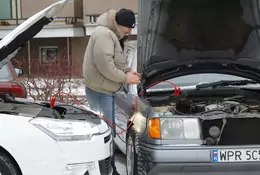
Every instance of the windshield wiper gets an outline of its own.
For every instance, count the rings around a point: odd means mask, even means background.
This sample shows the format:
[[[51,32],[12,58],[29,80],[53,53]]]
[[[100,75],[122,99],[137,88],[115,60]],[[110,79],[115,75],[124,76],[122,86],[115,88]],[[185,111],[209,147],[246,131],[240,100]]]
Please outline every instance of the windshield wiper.
[[[260,83],[255,81],[249,80],[220,80],[222,81],[218,81],[210,83],[203,83],[196,85],[196,89],[211,88],[215,88],[220,87],[233,85],[236,86],[244,85],[253,84],[260,84]]]

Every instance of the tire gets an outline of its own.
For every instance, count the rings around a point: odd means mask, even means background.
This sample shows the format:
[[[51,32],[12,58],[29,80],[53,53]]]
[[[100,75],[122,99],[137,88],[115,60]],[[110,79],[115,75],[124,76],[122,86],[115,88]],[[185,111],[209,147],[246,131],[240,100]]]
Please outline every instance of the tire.
[[[16,164],[10,156],[2,152],[0,152],[0,175],[21,175],[20,171],[19,170],[19,169]]]
[[[126,165],[127,175],[147,175],[147,166],[146,161],[147,163],[146,156],[140,149],[139,138],[136,131],[134,124],[129,130],[127,136],[126,141],[127,139],[126,148]],[[132,154],[132,156],[134,157],[130,158]],[[132,140],[132,145],[131,143]],[[131,148],[131,152],[130,150]]]

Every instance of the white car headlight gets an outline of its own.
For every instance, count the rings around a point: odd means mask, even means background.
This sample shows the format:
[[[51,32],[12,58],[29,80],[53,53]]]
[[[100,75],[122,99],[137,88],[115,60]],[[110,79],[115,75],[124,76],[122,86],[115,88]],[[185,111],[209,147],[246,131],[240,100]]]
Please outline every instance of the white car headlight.
[[[200,127],[199,122],[197,118],[162,118],[160,119],[161,137],[163,139],[200,139]]]
[[[63,120],[59,119],[41,118],[35,118],[29,121],[29,122],[36,127],[57,141],[65,141],[86,140],[92,140],[90,139],[95,135],[101,134],[106,132],[110,130],[107,124],[102,120],[101,121],[102,125],[97,125],[81,120]]]

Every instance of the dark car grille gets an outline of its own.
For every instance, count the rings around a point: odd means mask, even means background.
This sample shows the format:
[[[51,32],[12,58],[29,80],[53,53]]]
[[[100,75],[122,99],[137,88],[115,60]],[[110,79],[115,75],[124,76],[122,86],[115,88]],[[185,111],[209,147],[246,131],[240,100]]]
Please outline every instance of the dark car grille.
[[[99,161],[99,166],[101,175],[107,175],[111,172],[112,168],[111,163],[111,157],[109,157],[103,160]]]
[[[106,143],[110,140],[111,136],[112,135],[109,135],[104,138],[104,143]]]

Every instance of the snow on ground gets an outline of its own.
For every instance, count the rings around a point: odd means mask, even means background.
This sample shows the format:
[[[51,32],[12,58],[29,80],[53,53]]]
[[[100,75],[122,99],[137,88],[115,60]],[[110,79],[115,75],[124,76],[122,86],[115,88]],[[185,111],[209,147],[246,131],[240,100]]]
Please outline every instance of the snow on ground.
[[[47,78],[49,79],[39,78],[33,78],[35,79],[31,79],[27,80],[27,79],[22,80],[26,87],[31,90],[30,93],[32,94],[36,94],[39,89],[41,93],[42,92],[48,88],[52,89],[54,93],[60,90],[64,91],[62,92],[70,93],[74,95],[83,95],[85,94],[85,90],[84,83],[83,79],[63,79],[61,80],[57,79],[53,79]]]
[[[126,162],[125,155],[124,155],[121,153],[117,153],[116,156],[116,164],[117,170],[120,175],[126,175]]]

